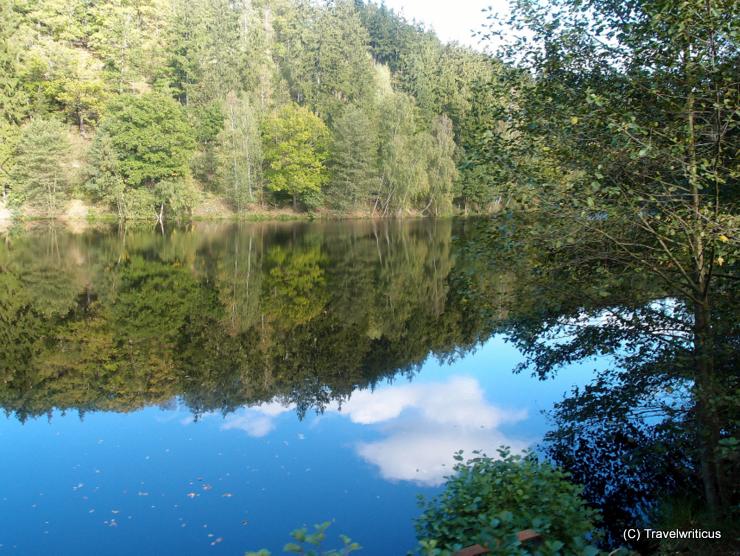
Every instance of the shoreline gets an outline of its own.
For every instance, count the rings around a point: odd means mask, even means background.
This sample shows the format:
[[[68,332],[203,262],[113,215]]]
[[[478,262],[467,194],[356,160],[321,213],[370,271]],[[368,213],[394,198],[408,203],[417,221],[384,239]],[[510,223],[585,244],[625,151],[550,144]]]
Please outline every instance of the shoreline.
[[[466,218],[489,216],[499,211],[468,213],[459,212],[443,215],[426,215],[407,211],[401,214],[383,215],[360,211],[346,212],[346,213],[326,211],[301,213],[283,209],[264,209],[219,215],[209,212],[178,218],[164,218],[164,224],[182,224],[200,222],[238,223],[245,222],[264,222],[365,221],[412,220]],[[69,211],[65,210],[57,214],[51,214],[36,209],[13,211],[0,204],[0,232],[16,225],[32,223],[55,222],[72,225],[89,224],[125,224],[144,225],[149,224],[156,225],[160,222],[155,217],[121,219],[114,213],[85,205],[84,210],[79,210],[79,200],[73,200],[76,210]]]

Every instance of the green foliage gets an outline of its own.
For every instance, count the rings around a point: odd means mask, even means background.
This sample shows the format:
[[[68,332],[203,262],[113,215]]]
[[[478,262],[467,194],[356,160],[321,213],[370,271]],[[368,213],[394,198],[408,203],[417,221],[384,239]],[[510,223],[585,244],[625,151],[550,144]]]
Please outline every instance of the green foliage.
[[[120,220],[134,216],[129,208],[129,203],[125,195],[127,188],[120,170],[119,158],[109,134],[104,132],[99,132],[88,153],[88,178],[85,187],[89,195],[96,201],[102,201],[115,208]]]
[[[428,548],[453,551],[475,544],[496,548],[499,554],[531,554],[530,548],[521,545],[515,536],[517,532],[531,528],[543,537],[543,545],[537,549],[537,554],[594,556],[599,552],[590,544],[597,539],[595,523],[598,514],[587,507],[581,496],[582,488],[569,482],[566,474],[547,463],[540,462],[534,454],[516,456],[503,447],[496,459],[481,455],[464,462],[461,452],[456,455],[455,474],[449,478],[442,493],[431,500],[421,501],[423,513],[416,522],[418,538],[423,540]]]
[[[36,109],[61,110],[70,121],[77,125],[80,133],[85,134],[85,124],[97,121],[108,93],[107,86],[100,73],[95,59],[87,52],[72,48],[52,44],[46,39],[42,39],[34,47],[20,71],[31,103],[36,104]]]
[[[223,110],[222,130],[218,138],[217,156],[221,189],[238,212],[248,203],[252,203],[261,198],[262,188],[262,172],[263,156],[259,125],[253,106],[246,98],[238,96],[232,92],[227,95]]]
[[[426,115],[430,116],[439,113],[440,109],[438,101],[438,90],[440,84],[438,80],[438,69],[442,53],[441,42],[431,33],[415,33],[406,48],[401,51],[399,59],[399,82],[403,91],[413,96],[417,101],[419,107]]]
[[[361,17],[370,37],[370,48],[374,58],[379,62],[389,66],[391,70],[395,72],[399,70],[399,64],[401,53],[417,30],[414,26],[409,24],[401,17],[383,3],[378,4],[374,2],[363,2],[361,10]]]
[[[56,213],[61,203],[68,195],[70,182],[67,174],[68,170],[65,166],[68,161],[70,147],[66,127],[62,124],[52,120],[34,119],[24,127],[19,141],[15,149],[10,201],[17,205],[24,203],[42,207],[52,215]]]
[[[20,19],[14,8],[13,0],[0,0],[0,120],[1,124],[18,123],[26,113],[25,98],[21,82],[18,78],[18,70],[19,46],[15,41],[15,37]]]
[[[143,0],[135,4],[122,0],[114,0],[97,4],[91,9],[83,0],[77,0],[80,8],[78,13],[84,26],[90,25],[84,37],[103,64],[103,75],[113,90],[119,93],[126,93],[136,90],[136,83],[144,82],[163,64],[164,42],[164,35],[161,31],[165,26],[168,11],[163,9],[157,0]]]
[[[166,208],[170,214],[180,218],[188,218],[199,201],[199,192],[190,178],[186,177],[184,178],[168,179],[158,182],[154,188],[154,194],[157,204],[161,208]]]
[[[122,198],[118,206],[119,216],[120,220],[154,220],[161,206],[158,202],[159,200],[156,194],[151,189],[146,189],[126,188],[122,195],[116,191],[116,203],[120,195]]]
[[[453,127],[451,120],[445,116],[439,116],[433,123],[432,132],[430,136],[430,143],[426,150],[429,188],[428,196],[429,200],[427,207],[433,215],[442,215],[451,213],[453,185],[458,175],[457,168],[454,161],[456,148],[454,140]]]
[[[4,199],[11,184],[14,155],[18,141],[20,140],[20,135],[16,126],[0,119],[0,194]]]
[[[329,163],[331,177],[327,192],[327,199],[331,206],[340,209],[355,209],[366,206],[371,196],[378,188],[378,144],[377,127],[364,109],[354,105],[347,107],[335,121],[333,131],[333,142]]]
[[[318,246],[303,250],[293,250],[287,251],[275,245],[267,252],[267,261],[269,268],[264,285],[266,293],[264,304],[266,312],[289,327],[305,323],[318,316],[327,302],[326,284],[322,264],[326,263]]]
[[[372,60],[367,52],[368,35],[361,22],[354,1],[340,0],[320,7],[307,2],[298,2],[282,5],[276,15],[274,26],[280,46],[277,50],[281,60],[281,69],[294,101],[304,105],[331,123],[343,105],[353,102],[357,103],[371,97],[373,78]]]
[[[450,118],[453,141],[475,153],[478,135],[469,132],[476,83],[492,75],[489,57],[457,46],[445,46],[433,34],[381,5],[348,0],[320,3],[299,0],[238,2],[223,0],[143,0],[132,4],[126,0],[91,4],[85,0],[25,0],[21,4],[3,0],[0,36],[0,107],[4,122],[0,128],[0,180],[7,182],[12,148],[18,127],[28,117],[62,116],[76,125],[81,136],[106,135],[117,157],[117,174],[105,177],[93,169],[95,181],[85,187],[94,200],[111,205],[122,219],[150,213],[145,200],[159,181],[194,177],[195,187],[222,197],[238,212],[259,203],[292,200],[295,207],[366,211],[387,215],[413,211],[429,214],[449,214],[456,191],[451,188],[449,165],[462,152],[439,143],[440,116]],[[312,121],[317,141],[307,153],[295,145],[287,153],[264,161],[264,154],[275,153],[275,143],[267,144],[266,124],[277,120],[272,116],[295,108],[290,101],[312,113],[337,134],[333,141]],[[490,179],[481,187],[470,172],[462,183],[487,191]],[[141,187],[152,189],[127,202],[130,189]],[[480,156],[474,159],[491,175],[491,162]],[[389,118],[402,125],[399,131],[381,124]],[[75,141],[75,159],[84,154]]]
[[[531,186],[519,189],[521,202],[547,212],[549,224],[533,230],[532,239],[551,246],[550,267],[573,274],[599,260],[607,270],[626,267],[657,282],[675,305],[669,310],[653,299],[636,308],[615,307],[620,326],[589,326],[559,346],[547,345],[553,323],[518,336],[533,354],[533,361],[542,371],[583,357],[588,353],[623,351],[615,367],[597,377],[592,386],[563,403],[558,412],[578,433],[587,430],[591,420],[610,412],[644,425],[645,406],[650,406],[661,426],[671,426],[694,435],[688,453],[710,514],[723,518],[731,512],[737,495],[731,480],[739,458],[724,452],[722,442],[736,435],[738,422],[731,415],[736,404],[737,378],[730,361],[736,357],[737,335],[731,291],[736,290],[738,250],[738,127],[737,50],[740,22],[730,15],[737,6],[732,2],[642,0],[628,6],[606,1],[555,0],[546,2],[518,1],[508,21],[493,21],[492,33],[511,30],[511,39],[500,53],[511,64],[510,82],[514,99],[507,126],[517,140],[491,142],[506,152],[520,182]],[[687,392],[681,409],[646,398],[646,391],[675,390],[678,382]],[[619,287],[618,280],[596,294],[606,298]]]
[[[189,111],[191,118],[196,140],[199,145],[210,145],[214,143],[224,127],[224,106],[220,100],[217,100],[202,106],[197,106]]]
[[[258,24],[254,19],[254,8],[250,2],[233,4],[225,0],[177,0],[172,3],[172,8],[167,26],[166,51],[167,60],[158,77],[160,81],[165,81],[187,107],[201,107],[220,102],[228,92],[248,88],[254,80],[251,70],[257,45],[253,44],[252,27]]]
[[[94,199],[111,204],[121,219],[153,219],[164,207],[171,216],[189,216],[198,199],[197,190],[190,176],[189,165],[195,143],[193,130],[188,123],[183,110],[176,102],[158,93],[140,96],[121,95],[111,104],[92,145],[89,156],[90,176],[86,187]]]
[[[266,171],[269,189],[275,192],[284,192],[292,197],[294,209],[300,201],[309,208],[315,208],[320,202],[321,188],[328,178],[325,162],[328,155],[327,148],[330,134],[322,120],[307,109],[292,103],[283,107],[268,117],[263,125]]]
[[[433,122],[431,131],[427,131],[422,127],[420,113],[411,97],[397,92],[382,98],[380,109],[382,114],[379,133],[381,183],[374,200],[375,207],[382,215],[399,214],[406,210],[417,207],[423,212],[429,211],[436,215],[450,213],[453,183],[457,175],[454,161],[455,149],[451,120],[443,116]]]
[[[221,168],[217,156],[217,151],[219,144],[218,137],[224,127],[224,114],[221,100],[215,100],[209,104],[201,106],[191,106],[188,112],[193,127],[198,148],[191,162],[191,167],[194,176],[205,188],[216,189],[217,175]]]
[[[353,552],[361,550],[361,546],[353,541],[347,536],[341,535],[343,546],[337,549],[324,550],[320,548],[326,539],[326,531],[332,522],[325,522],[323,523],[314,525],[314,531],[310,533],[308,529],[304,527],[291,532],[291,536],[295,541],[285,545],[284,549],[285,553],[296,554],[300,554],[306,556],[345,556]],[[261,550],[257,552],[247,552],[244,556],[270,556],[270,552],[265,550]]]
[[[517,134],[509,121],[513,99],[509,98],[511,89],[520,83],[520,78],[509,71],[494,67],[488,74],[476,75],[470,81],[467,99],[470,104],[456,128],[460,175],[455,194],[456,202],[466,211],[487,212],[496,205],[507,205],[529,193],[531,188],[527,180],[532,172],[520,171],[518,167],[526,165],[525,171],[535,166],[542,168],[540,161],[544,153],[541,145],[528,141],[529,136]],[[553,175],[550,183],[562,175]]]
[[[152,186],[162,179],[181,178],[189,176],[189,165],[195,146],[194,132],[188,121],[182,108],[174,100],[160,93],[149,93],[142,95],[120,95],[110,102],[100,126],[101,132],[107,134],[118,159],[118,168],[126,184],[131,187]]]

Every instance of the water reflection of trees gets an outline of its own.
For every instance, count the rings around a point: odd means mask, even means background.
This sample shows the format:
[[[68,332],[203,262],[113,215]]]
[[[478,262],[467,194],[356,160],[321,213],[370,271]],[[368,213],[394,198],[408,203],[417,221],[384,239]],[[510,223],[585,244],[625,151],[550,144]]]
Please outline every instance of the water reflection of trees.
[[[616,262],[605,245],[576,249],[569,258],[547,241],[531,241],[543,235],[538,222],[518,220],[500,226],[484,225],[474,248],[493,269],[509,263],[515,268],[516,284],[505,291],[507,313],[497,318],[497,330],[505,334],[526,357],[520,368],[544,379],[571,363],[589,361],[592,357],[608,356],[610,363],[595,370],[590,384],[569,393],[552,411],[553,425],[544,445],[551,458],[571,472],[575,480],[585,485],[587,498],[602,511],[611,539],[618,542],[624,528],[642,526],[688,529],[710,523],[732,534],[733,506],[738,502],[737,397],[738,385],[737,356],[740,345],[739,308],[731,273],[715,282],[710,327],[713,422],[708,423],[701,413],[702,396],[697,385],[698,360],[708,354],[698,351],[693,302],[653,275]],[[724,508],[712,515],[702,501],[706,475],[714,475]],[[709,434],[716,439],[708,457],[704,440]],[[712,464],[711,474],[704,467]]]
[[[452,222],[404,224],[397,223],[230,225],[171,230],[166,236],[148,230],[72,235],[47,228],[10,237],[0,249],[0,334],[5,348],[0,356],[0,405],[21,419],[62,409],[127,411],[179,397],[197,414],[276,399],[295,404],[301,413],[347,397],[354,390],[415,369],[431,351],[441,355],[472,347],[481,335],[478,325],[459,326],[466,318],[463,305],[450,293]]]
[[[352,392],[416,370],[429,354],[452,360],[500,331],[526,355],[526,367],[543,379],[567,364],[607,354],[612,363],[595,373],[591,384],[566,396],[553,413],[554,428],[545,441],[550,455],[585,485],[588,499],[602,510],[613,531],[649,520],[656,509],[656,491],[673,498],[700,499],[699,433],[693,382],[692,309],[681,297],[659,285],[650,276],[629,271],[610,260],[557,261],[543,244],[522,240],[536,223],[505,219],[463,221],[299,224],[205,225],[162,233],[146,231],[70,234],[49,230],[8,236],[0,248],[0,405],[21,420],[58,409],[127,411],[180,398],[196,415],[277,400],[295,406],[300,414],[348,399]],[[723,495],[730,501],[738,498],[732,478],[737,469],[736,422],[738,307],[730,285],[719,287],[712,323],[717,416],[721,440],[716,452]]]

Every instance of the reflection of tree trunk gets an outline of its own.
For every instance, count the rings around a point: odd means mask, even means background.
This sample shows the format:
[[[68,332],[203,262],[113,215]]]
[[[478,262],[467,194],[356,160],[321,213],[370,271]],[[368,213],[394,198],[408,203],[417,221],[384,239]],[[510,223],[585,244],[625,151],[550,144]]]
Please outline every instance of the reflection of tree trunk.
[[[378,259],[381,266],[383,262],[381,249],[379,244],[379,240],[377,230],[376,223],[377,222],[373,221],[373,234],[375,238],[376,243],[376,247],[378,254]]]
[[[251,234],[249,240],[248,253],[247,268],[246,291],[246,297],[248,303],[249,301],[249,294],[251,274],[251,259],[252,243],[253,239]]]
[[[705,299],[700,302],[696,302],[694,309],[694,352],[696,373],[695,385],[696,408],[699,436],[699,442],[700,470],[708,508],[712,514],[717,515],[722,503],[720,483],[720,464],[716,456],[716,451],[720,437],[720,427],[716,409],[717,395],[714,385],[714,364],[712,355],[713,345],[711,333],[709,301]]]
[[[232,332],[236,333],[238,329],[237,325],[238,305],[237,285],[238,281],[238,271],[239,249],[239,234],[238,231],[235,235],[234,244],[234,265],[232,281],[232,313],[231,318]]]
[[[159,213],[157,216],[157,220],[159,224],[162,235],[164,235],[163,218],[164,203],[161,203]]]
[[[48,190],[48,209],[51,217],[54,218],[56,214],[56,210],[55,202],[56,196],[57,176],[55,172],[55,174],[51,186]]]

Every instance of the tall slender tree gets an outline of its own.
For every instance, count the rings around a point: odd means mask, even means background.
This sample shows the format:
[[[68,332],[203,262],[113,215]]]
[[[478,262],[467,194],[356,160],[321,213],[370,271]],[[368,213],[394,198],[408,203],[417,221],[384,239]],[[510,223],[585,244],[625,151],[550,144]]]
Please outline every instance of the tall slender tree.
[[[253,203],[261,198],[263,157],[259,126],[255,112],[250,101],[232,92],[227,95],[224,105],[224,126],[219,138],[218,157],[222,186],[237,211],[241,211],[247,203]]]

